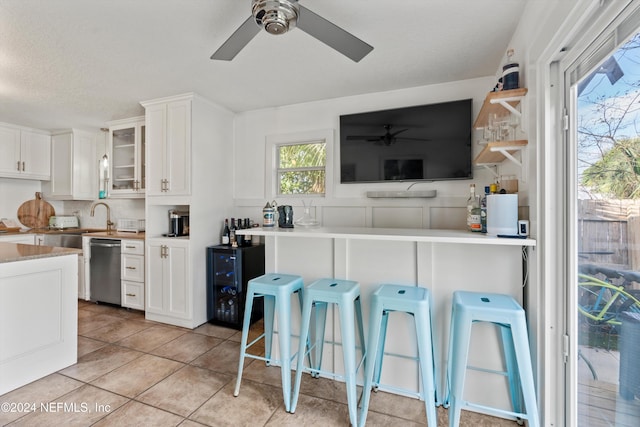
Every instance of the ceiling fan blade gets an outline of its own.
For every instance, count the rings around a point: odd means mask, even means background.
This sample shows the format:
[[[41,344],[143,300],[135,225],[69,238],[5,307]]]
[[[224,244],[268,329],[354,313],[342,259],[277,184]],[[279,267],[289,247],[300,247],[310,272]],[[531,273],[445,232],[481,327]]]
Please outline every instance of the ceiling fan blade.
[[[407,128],[405,129],[404,129],[394,132],[389,135],[392,137],[394,137],[399,134],[408,130],[408,128]]]
[[[243,23],[221,46],[210,58],[210,59],[230,61],[257,35],[261,28],[256,23],[252,15],[243,22]]]
[[[397,137],[396,140],[401,141],[415,141],[426,142],[431,141],[431,139],[419,138],[401,137]]]
[[[358,62],[370,52],[373,50],[373,47],[332,23],[299,4],[299,15],[297,23],[297,27],[353,60],[353,61]]]
[[[368,135],[348,135],[347,137],[346,135],[346,140],[360,140],[373,141],[381,139],[384,136]]]

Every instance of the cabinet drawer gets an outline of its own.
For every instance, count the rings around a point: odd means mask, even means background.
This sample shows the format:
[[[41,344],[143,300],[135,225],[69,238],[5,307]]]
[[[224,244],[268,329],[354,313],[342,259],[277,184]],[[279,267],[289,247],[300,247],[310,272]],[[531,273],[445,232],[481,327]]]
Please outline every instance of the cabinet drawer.
[[[121,240],[121,253],[125,254],[144,255],[144,240]]]
[[[122,281],[122,286],[121,305],[125,307],[142,310],[144,310],[144,283],[126,281]]]
[[[121,280],[126,280],[140,282],[144,282],[144,256],[136,255],[122,254],[121,263]]]

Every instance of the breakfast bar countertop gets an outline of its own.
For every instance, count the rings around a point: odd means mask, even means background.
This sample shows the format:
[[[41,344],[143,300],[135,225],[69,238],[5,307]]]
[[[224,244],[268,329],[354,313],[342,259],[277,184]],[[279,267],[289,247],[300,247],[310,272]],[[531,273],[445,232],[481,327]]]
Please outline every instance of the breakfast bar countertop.
[[[61,256],[76,254],[81,255],[82,251],[78,249],[25,244],[15,243],[8,243],[0,242],[0,264],[4,263],[42,258]]]
[[[507,238],[460,230],[426,229],[357,227],[307,227],[281,228],[277,227],[267,228],[256,228],[236,230],[237,234],[246,234],[266,236],[307,237],[314,237],[344,239],[403,241],[446,243],[481,244],[486,245],[536,246],[536,240],[531,238]]]

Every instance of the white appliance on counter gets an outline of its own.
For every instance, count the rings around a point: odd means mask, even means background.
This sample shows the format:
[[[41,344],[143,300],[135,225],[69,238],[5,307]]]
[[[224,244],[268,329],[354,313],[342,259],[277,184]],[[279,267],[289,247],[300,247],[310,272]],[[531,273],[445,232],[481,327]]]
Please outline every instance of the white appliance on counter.
[[[518,236],[518,194],[495,194],[487,196],[487,235],[501,235]]]
[[[56,216],[51,216],[49,219],[49,227],[54,229],[79,228],[79,221],[77,216],[73,215],[58,215]]]
[[[136,233],[145,231],[145,219],[130,219],[124,218],[117,220],[116,229],[117,232],[134,232]]]

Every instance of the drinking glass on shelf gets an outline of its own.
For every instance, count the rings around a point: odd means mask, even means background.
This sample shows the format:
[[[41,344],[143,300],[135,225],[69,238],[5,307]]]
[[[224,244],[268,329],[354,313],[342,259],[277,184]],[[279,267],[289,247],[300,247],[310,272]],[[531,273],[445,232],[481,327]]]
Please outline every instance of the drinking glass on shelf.
[[[508,140],[510,135],[509,130],[509,123],[508,119],[504,118],[503,119],[499,124],[500,140]]]
[[[511,128],[510,135],[510,139],[512,140],[516,140],[517,138],[517,128],[520,124],[520,120],[518,116],[514,114],[510,114],[508,122],[509,127]]]

